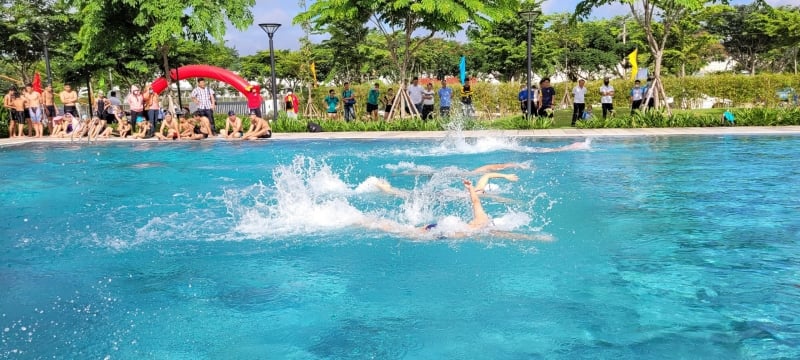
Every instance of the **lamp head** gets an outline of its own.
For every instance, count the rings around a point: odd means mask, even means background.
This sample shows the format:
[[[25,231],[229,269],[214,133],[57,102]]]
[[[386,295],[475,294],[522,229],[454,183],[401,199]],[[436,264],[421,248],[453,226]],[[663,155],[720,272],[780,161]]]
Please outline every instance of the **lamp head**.
[[[263,23],[258,25],[268,34],[268,36],[271,38],[277,30],[281,25],[282,24],[272,23]]]

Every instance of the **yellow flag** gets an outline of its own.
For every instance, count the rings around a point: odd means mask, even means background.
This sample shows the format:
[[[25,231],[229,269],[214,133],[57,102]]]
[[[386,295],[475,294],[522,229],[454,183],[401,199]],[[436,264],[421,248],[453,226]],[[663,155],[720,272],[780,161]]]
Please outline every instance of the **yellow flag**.
[[[631,81],[635,81],[638,71],[637,57],[638,53],[638,48],[628,55],[628,60],[631,65],[632,65],[631,72]]]
[[[317,80],[315,64],[313,61],[310,66],[310,69],[313,77],[314,83],[314,87],[318,86],[317,85]]]

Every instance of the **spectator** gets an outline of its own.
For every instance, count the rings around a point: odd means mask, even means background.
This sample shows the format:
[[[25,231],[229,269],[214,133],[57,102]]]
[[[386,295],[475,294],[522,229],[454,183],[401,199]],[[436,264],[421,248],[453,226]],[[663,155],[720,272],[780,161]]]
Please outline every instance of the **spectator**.
[[[540,88],[538,97],[537,112],[539,116],[548,117],[553,118],[553,103],[556,93],[554,89],[550,85],[550,79],[545,77],[540,80]]]
[[[162,113],[160,107],[160,99],[159,94],[155,93],[153,89],[151,84],[147,84],[145,88],[144,100],[147,106],[147,119],[150,125],[147,133],[147,137],[153,137],[154,135],[156,126],[158,121],[162,119]]]
[[[286,89],[287,94],[284,98],[286,112],[288,118],[295,119],[298,117],[299,105],[299,101],[298,97],[294,94],[292,89]],[[258,114],[257,115],[258,118]]]
[[[261,96],[259,92],[260,88],[256,86],[252,86],[249,90],[253,96],[248,97],[248,111],[256,113],[258,117],[261,117],[262,112],[261,111],[262,100]]]
[[[243,136],[243,129],[242,120],[236,116],[235,112],[231,110],[228,114],[226,121],[225,129],[221,131],[221,134],[225,136],[225,138],[238,138]],[[257,114],[255,114],[257,118]]]
[[[16,88],[10,88],[7,93],[4,97],[3,103],[3,107],[10,112],[9,126],[8,128],[9,138],[15,137],[14,132],[17,116],[16,109],[13,102],[16,97]]]
[[[337,118],[337,111],[339,100],[335,95],[335,89],[330,89],[328,96],[324,97],[324,101],[327,105],[327,111],[328,117],[333,119]]]
[[[438,94],[440,102],[440,117],[445,118],[449,117],[450,113],[451,104],[452,104],[453,93],[452,89],[448,87],[447,83],[443,78],[442,82],[442,87],[438,90]]]
[[[140,92],[139,88],[135,85],[133,85],[125,101],[129,107],[130,117],[129,123],[131,127],[131,133],[133,132],[137,124],[136,120],[144,115],[144,99]]]
[[[375,83],[373,89],[370,89],[368,94],[366,110],[367,114],[371,117],[373,121],[378,121],[378,112],[380,93],[380,87],[379,83]]]
[[[646,83],[644,87],[642,87],[642,93],[643,99],[647,99],[647,110],[653,109],[655,105],[654,96],[653,91],[654,93],[654,89],[652,85],[653,78],[648,78]]]
[[[461,90],[460,99],[462,107],[462,113],[465,118],[472,118],[474,114],[474,109],[472,101],[472,92],[470,84],[468,78],[463,85]]]
[[[532,89],[528,88],[523,84],[520,89],[521,89],[518,95],[518,99],[520,103],[520,108],[522,112],[523,116],[527,117],[532,115],[532,110],[536,105]],[[528,101],[530,98],[531,109],[528,108]]]
[[[433,83],[428,83],[423,93],[422,113],[421,114],[423,120],[428,120],[434,110],[434,105],[435,103],[434,98]]]
[[[353,90],[350,87],[349,82],[344,82],[344,89],[342,93],[342,98],[344,106],[343,108],[344,112],[344,121],[348,122],[355,119],[355,113],[354,106],[356,102]]]
[[[423,95],[424,89],[419,85],[419,81],[417,77],[414,77],[410,85],[407,90],[410,100],[416,109],[417,113],[421,114],[423,105]]]
[[[387,119],[389,115],[391,112],[393,104],[395,97],[395,95],[392,88],[388,88],[386,94],[383,96],[382,101],[385,107],[384,110],[384,119]]]
[[[69,84],[65,84],[63,90],[60,94],[60,99],[63,105],[64,113],[70,112],[75,118],[79,117],[76,105],[78,98],[78,94],[73,90]]]
[[[209,119],[210,122],[211,136],[217,131],[215,127],[213,113],[216,106],[216,100],[214,91],[211,89],[206,87],[205,79],[201,78],[197,80],[197,87],[191,92],[191,97],[201,115]],[[277,112],[277,109],[273,110]]]
[[[582,118],[583,114],[585,110],[585,96],[589,90],[585,86],[585,79],[581,78],[578,81],[578,85],[572,90],[573,96],[573,114],[571,122],[571,126],[575,126],[577,120]]]
[[[55,106],[53,89],[51,85],[47,85],[43,91],[42,94],[43,103],[45,111],[45,115],[48,121],[45,125],[45,128],[47,128],[48,124],[52,124],[53,120],[58,114],[57,108]],[[52,136],[53,131],[51,127],[50,132]]]
[[[642,88],[640,80],[635,80],[634,87],[630,90],[631,110],[631,115],[634,115],[636,111],[640,108],[643,100],[644,94],[644,88]]]
[[[601,100],[603,119],[606,119],[608,113],[613,116],[613,104],[614,88],[610,84],[609,78],[604,78],[603,86],[600,87]]]
[[[111,91],[110,94],[109,98],[110,104],[113,106],[120,106],[122,105],[121,101],[117,98],[117,92],[115,91]]]

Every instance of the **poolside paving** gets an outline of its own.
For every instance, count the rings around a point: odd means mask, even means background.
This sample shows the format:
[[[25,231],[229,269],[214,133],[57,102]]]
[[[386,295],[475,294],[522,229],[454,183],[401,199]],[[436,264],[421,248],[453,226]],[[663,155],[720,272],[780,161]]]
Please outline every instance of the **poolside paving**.
[[[722,135],[800,135],[800,126],[778,126],[774,127],[728,127],[654,128],[618,129],[583,129],[567,128],[536,130],[473,130],[460,132],[461,136],[468,138],[487,137],[565,138],[606,137],[678,136],[693,135],[715,136]],[[322,139],[434,139],[447,137],[452,132],[442,131],[399,131],[397,132],[333,132],[311,133],[276,133],[270,141],[285,140]],[[79,140],[73,140],[69,138],[28,138],[0,139],[0,147],[17,145],[35,142],[89,142],[86,138]],[[110,142],[159,142],[156,138],[146,139],[126,139],[113,138],[109,139],[99,139],[97,143]]]

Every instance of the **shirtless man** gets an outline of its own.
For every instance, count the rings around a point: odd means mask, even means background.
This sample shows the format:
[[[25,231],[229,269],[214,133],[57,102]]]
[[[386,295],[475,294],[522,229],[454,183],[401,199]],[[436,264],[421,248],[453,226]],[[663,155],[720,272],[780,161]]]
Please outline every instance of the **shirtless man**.
[[[154,134],[160,140],[179,140],[180,138],[179,124],[174,119],[170,113],[164,115],[164,119],[161,124],[160,130]],[[166,129],[166,135],[164,134]]]
[[[79,116],[76,105],[78,98],[78,94],[73,90],[69,84],[65,84],[64,89],[59,95],[60,99],[63,104],[63,109],[64,113],[68,112],[72,114],[74,118],[78,118]]]
[[[268,121],[258,117],[254,111],[250,113],[251,126],[248,132],[243,135],[241,139],[246,140],[251,140],[271,138],[272,136],[272,131]]]
[[[41,104],[42,98],[41,94],[33,89],[31,84],[26,84],[26,91],[25,95],[27,103],[27,110],[36,138],[41,138],[44,132],[42,123],[43,117],[43,112]]]
[[[180,129],[180,137],[185,138],[191,138],[194,133],[194,128],[195,126],[193,122],[186,118],[185,113],[181,113],[179,117]]]
[[[228,116],[226,120],[226,125],[224,130],[222,130],[221,135],[224,135],[226,139],[234,138],[238,138],[243,136],[242,124],[242,120],[236,116],[235,111],[229,111]],[[255,112],[255,110],[252,111]]]
[[[54,100],[54,95],[53,90],[51,84],[45,87],[42,93],[42,101],[44,106],[45,114],[48,120],[44,127],[46,128],[52,124],[53,118],[58,115],[58,112]],[[52,129],[51,132],[52,135]]]
[[[15,120],[10,123],[16,123],[18,131],[17,137],[24,137],[24,134],[23,134],[27,101],[25,97],[15,93],[15,95],[12,101],[12,106],[15,112],[11,113]],[[11,129],[9,133],[11,133]]]
[[[192,134],[186,137],[187,139],[196,140],[200,140],[208,138],[212,133],[209,119],[205,116],[203,112],[197,111],[194,115],[194,119],[195,125],[192,130]]]
[[[15,137],[14,133],[14,129],[16,124],[16,109],[14,108],[13,101],[16,96],[16,91],[14,88],[10,88],[4,97],[3,102],[3,107],[9,111],[10,115],[8,132],[9,134],[9,138]]]

